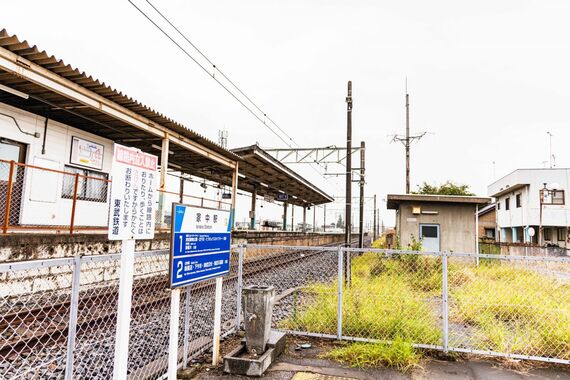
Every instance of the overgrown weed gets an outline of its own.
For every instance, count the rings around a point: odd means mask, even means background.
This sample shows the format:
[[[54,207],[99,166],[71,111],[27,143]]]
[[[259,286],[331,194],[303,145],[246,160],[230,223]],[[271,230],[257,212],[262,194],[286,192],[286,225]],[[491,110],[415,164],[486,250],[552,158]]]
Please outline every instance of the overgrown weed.
[[[385,343],[355,343],[335,349],[322,356],[335,360],[347,363],[351,366],[356,367],[376,367],[383,366],[396,368],[401,371],[405,372],[419,365],[421,356],[420,352],[414,349],[411,344],[398,337],[391,344]]]

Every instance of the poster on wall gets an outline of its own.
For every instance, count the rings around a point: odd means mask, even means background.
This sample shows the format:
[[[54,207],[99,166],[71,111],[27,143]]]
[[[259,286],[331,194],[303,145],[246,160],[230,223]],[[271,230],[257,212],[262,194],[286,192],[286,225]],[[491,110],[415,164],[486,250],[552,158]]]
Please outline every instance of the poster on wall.
[[[115,144],[113,158],[111,192],[109,212],[109,227],[108,236],[109,240],[142,239],[152,239],[154,235],[158,174],[158,157],[141,151],[137,149]]]
[[[104,145],[96,143],[74,136],[72,138],[71,150],[70,163],[94,169],[102,170],[103,166]]]

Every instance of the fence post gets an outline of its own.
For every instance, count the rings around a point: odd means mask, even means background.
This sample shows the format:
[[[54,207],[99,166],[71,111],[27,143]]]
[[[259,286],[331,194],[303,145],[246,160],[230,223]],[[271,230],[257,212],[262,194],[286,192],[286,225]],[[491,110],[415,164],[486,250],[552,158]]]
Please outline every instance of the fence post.
[[[342,315],[343,298],[343,250],[342,246],[338,246],[337,251],[338,249],[337,271],[338,269],[338,293],[337,298],[338,296],[337,305],[337,339],[340,340],[342,339],[342,330],[343,314]]]
[[[73,234],[74,229],[75,215],[76,208],[77,194],[78,186],[79,174],[75,172],[74,178],[75,176],[74,189],[72,201],[72,209],[71,213],[70,230],[70,234]]]
[[[167,380],[177,380],[178,347],[178,337],[179,321],[181,288],[176,288],[171,290],[170,319],[168,354],[168,363]]]
[[[237,288],[236,307],[236,332],[239,332],[240,328],[241,320],[241,305],[243,282],[243,263],[246,249],[246,245],[240,244],[238,247],[238,253],[239,251],[238,258]]]
[[[67,345],[67,352],[65,372],[65,380],[73,380],[73,375],[74,353],[77,326],[80,285],[81,263],[80,255],[76,252],[74,258],[72,281],[68,330]]]
[[[448,312],[449,308],[448,301],[448,254],[445,250],[442,254],[442,302],[443,324],[443,350],[446,354],[448,351],[448,333],[449,335]]]
[[[185,297],[184,325],[184,330],[183,353],[183,369],[187,369],[187,364],[189,357],[189,339],[190,309],[191,289],[191,285],[188,285],[185,289],[186,294]]]
[[[9,178],[8,180],[7,195],[5,214],[4,218],[3,233],[6,234],[7,232],[10,220],[10,216],[11,202],[13,182],[13,177],[15,166],[15,162],[13,159],[10,163]]]

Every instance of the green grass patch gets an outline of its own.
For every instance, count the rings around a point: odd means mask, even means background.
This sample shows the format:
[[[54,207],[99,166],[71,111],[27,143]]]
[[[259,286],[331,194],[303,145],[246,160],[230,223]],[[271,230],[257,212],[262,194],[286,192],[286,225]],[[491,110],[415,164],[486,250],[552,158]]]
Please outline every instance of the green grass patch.
[[[343,347],[337,348],[324,355],[324,357],[347,363],[351,366],[356,367],[376,367],[383,366],[396,368],[401,371],[405,372],[418,365],[421,357],[420,353],[413,348],[411,344],[406,342],[402,338],[397,338],[392,344],[376,343],[354,343]]]
[[[453,321],[466,323],[477,328],[474,343],[479,348],[505,352],[570,359],[570,285],[564,284],[533,270],[517,267],[507,263],[495,263],[489,266],[482,263],[478,268],[472,267],[464,269],[470,280],[458,286],[454,285],[454,276],[450,275],[450,293],[453,304],[450,311],[450,317]]]
[[[509,353],[570,359],[570,285],[535,270],[498,260],[481,261],[478,268],[472,262],[452,259],[448,263],[449,293],[450,345]],[[372,252],[352,258],[352,282],[350,287],[343,287],[343,335],[377,340],[442,345],[441,319],[442,269],[441,257],[403,254],[386,257]],[[337,335],[337,282],[312,284],[303,288],[295,299],[295,309],[291,316],[281,322],[280,327],[284,329]],[[344,351],[346,356],[365,354],[365,347],[356,346],[355,351]]]
[[[414,284],[395,268],[385,268],[375,274],[373,264],[376,255],[368,253],[353,259],[352,286],[343,288],[343,335],[386,340],[394,340],[398,338],[411,342],[420,342],[428,344],[441,344],[441,334],[436,314],[425,298],[431,295],[418,292]],[[296,306],[293,316],[281,322],[281,328],[292,330],[337,334],[337,282],[327,284],[313,284],[302,289],[303,297],[309,300],[308,304]],[[387,263],[391,266],[399,263]]]

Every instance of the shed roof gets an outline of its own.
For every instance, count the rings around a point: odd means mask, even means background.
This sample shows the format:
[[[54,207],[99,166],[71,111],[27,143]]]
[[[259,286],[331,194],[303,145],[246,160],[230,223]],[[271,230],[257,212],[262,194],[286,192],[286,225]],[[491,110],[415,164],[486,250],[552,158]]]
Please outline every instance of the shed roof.
[[[267,195],[276,197],[278,192],[285,193],[289,196],[288,202],[300,206],[315,205],[332,202],[334,198],[323,191],[289,168],[277,160],[257,145],[252,145],[231,150],[243,159],[239,164],[239,173],[245,175],[245,178],[240,178],[240,187],[245,189],[246,191],[253,192],[255,187],[258,194],[263,196]]]
[[[387,199],[387,209],[397,209],[401,203],[408,202],[424,202],[445,203],[483,205],[488,204],[492,199],[488,197],[468,196],[450,195],[439,195],[417,194],[388,194]]]
[[[157,155],[162,138],[144,129],[145,124],[150,128],[158,127],[169,133],[175,143],[170,144],[171,155],[168,162],[174,167],[180,167],[181,171],[210,179],[222,180],[226,184],[231,183],[231,169],[215,160],[213,156],[220,157],[235,162],[241,160],[238,156],[203,136],[91,76],[19,38],[3,29],[0,32],[0,84],[25,94],[28,98],[23,98],[5,91],[0,91],[0,102],[23,109],[112,140],[119,143],[135,147]],[[38,81],[30,80],[32,74],[41,76],[43,74],[55,74],[62,84],[62,88],[74,88],[104,100],[109,108],[104,113],[103,106],[96,108],[66,96],[65,92],[47,88]],[[137,127],[111,115],[114,107],[130,113],[140,121],[142,126]],[[189,150],[183,146],[185,141],[195,143],[204,153]],[[13,67],[29,72],[31,76],[19,75],[14,69],[10,69],[8,63],[14,63]]]

